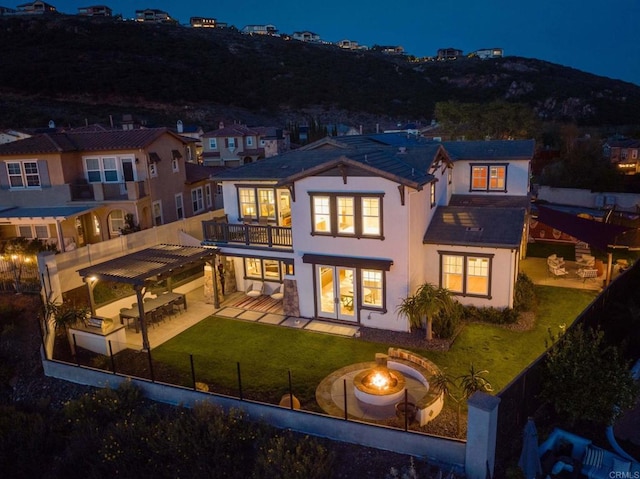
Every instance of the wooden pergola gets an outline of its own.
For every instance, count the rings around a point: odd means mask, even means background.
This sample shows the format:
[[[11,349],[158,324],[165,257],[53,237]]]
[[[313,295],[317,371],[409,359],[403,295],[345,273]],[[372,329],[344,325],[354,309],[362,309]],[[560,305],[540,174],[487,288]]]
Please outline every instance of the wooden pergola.
[[[218,248],[161,244],[78,270],[79,274],[87,285],[89,293],[91,313],[95,315],[95,303],[93,293],[94,286],[99,280],[130,284],[136,293],[143,345],[143,349],[150,349],[144,310],[143,299],[148,287],[166,278],[168,291],[172,291],[171,280],[172,276],[180,272],[198,265],[210,263],[213,273],[214,307],[218,307],[217,279],[215,277],[215,258]]]

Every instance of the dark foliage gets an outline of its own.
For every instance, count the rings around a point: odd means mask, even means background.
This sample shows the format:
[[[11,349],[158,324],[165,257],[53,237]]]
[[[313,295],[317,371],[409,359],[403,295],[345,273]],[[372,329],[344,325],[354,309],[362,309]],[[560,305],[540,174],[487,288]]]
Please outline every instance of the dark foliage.
[[[110,19],[93,19],[60,15],[48,17],[8,17],[0,19],[0,44],[5,45],[0,72],[0,127],[37,124],[44,125],[52,118],[60,125],[108,122],[108,114],[117,117],[124,113],[134,113],[152,123],[174,123],[177,117],[213,128],[222,112],[257,112],[273,118],[298,117],[303,110],[314,109],[327,117],[333,112],[430,121],[436,102],[449,101],[476,103],[504,101],[527,105],[543,120],[573,120],[584,124],[613,125],[639,124],[640,87],[537,60],[512,57],[491,60],[465,59],[449,62],[410,62],[410,57],[389,56],[375,51],[348,52],[331,45],[310,44],[271,37],[243,35],[232,29],[192,29],[174,25],[147,25]]]
[[[513,309],[517,312],[535,312],[537,308],[537,298],[535,292],[534,282],[524,273],[519,273],[518,276],[515,289],[514,307]]]
[[[491,323],[498,324],[514,324],[518,319],[518,312],[514,309],[508,308],[500,309],[492,307],[486,307],[464,306],[464,316],[465,320]]]

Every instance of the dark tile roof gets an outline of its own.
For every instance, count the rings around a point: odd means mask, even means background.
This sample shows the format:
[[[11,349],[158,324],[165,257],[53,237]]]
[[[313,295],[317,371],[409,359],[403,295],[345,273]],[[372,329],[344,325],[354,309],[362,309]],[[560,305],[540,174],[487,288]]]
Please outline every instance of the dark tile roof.
[[[47,133],[0,145],[0,156],[20,154],[54,153],[80,151],[143,149],[167,132],[177,138],[181,138],[171,133],[165,128],[154,128],[152,129],[145,129],[78,132],[74,131],[59,133]]]
[[[240,124],[234,124],[236,125],[227,126],[214,130],[204,133],[203,138],[216,137],[231,137],[253,135],[257,135],[257,132],[252,129]]]
[[[390,179],[411,185],[422,185],[432,180],[433,176],[426,173],[440,151],[440,144],[430,144],[419,148],[409,149],[404,153],[400,153],[397,148],[391,147],[366,148],[360,149],[352,148],[342,149],[338,148],[310,150],[294,150],[270,158],[229,170],[220,174],[218,180],[275,180],[284,183],[288,178],[301,176],[310,170],[315,171],[325,165],[329,167],[342,161],[347,162],[354,166],[362,165],[362,167]]]
[[[451,141],[441,142],[453,161],[460,160],[479,160],[486,161],[490,160],[503,161],[507,159],[516,159],[531,160],[535,152],[535,140],[494,140],[490,141]]]
[[[190,184],[200,181],[215,177],[221,172],[225,171],[228,167],[216,166],[207,166],[194,163],[185,162],[186,182]]]
[[[448,206],[481,207],[521,208],[530,208],[530,198],[526,196],[483,194],[485,195],[475,194],[464,195],[456,194],[451,196]]]
[[[525,217],[525,208],[503,208],[456,206],[447,206],[445,207],[438,207],[423,239],[423,243],[428,244],[468,245],[507,248],[516,248],[520,245]]]

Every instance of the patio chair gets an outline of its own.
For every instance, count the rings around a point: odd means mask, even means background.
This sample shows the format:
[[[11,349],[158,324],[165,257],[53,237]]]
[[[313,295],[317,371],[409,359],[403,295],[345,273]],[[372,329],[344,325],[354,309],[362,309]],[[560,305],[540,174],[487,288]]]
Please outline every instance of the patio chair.
[[[582,267],[594,268],[595,266],[595,257],[591,255],[587,254],[581,254],[581,256],[577,259],[576,264]]]
[[[263,293],[264,288],[264,284],[261,282],[253,282],[248,285],[248,286],[246,290],[246,294],[247,296],[255,298],[261,296]]]
[[[555,278],[562,277],[568,275],[568,271],[563,267],[561,267],[549,265],[549,271],[552,275]]]
[[[552,267],[557,268],[564,268],[565,264],[565,262],[563,258],[562,257],[558,257],[556,254],[552,254],[547,258],[547,262],[550,268]]]
[[[277,301],[281,301],[282,300],[284,295],[283,290],[283,285],[279,285],[270,295],[271,298]]]

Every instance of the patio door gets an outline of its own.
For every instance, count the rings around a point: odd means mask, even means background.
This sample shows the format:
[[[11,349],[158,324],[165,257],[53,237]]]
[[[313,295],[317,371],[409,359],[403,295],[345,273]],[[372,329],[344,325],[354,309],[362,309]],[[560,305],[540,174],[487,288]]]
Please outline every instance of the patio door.
[[[121,158],[121,164],[123,179],[123,181],[120,186],[121,188],[121,194],[127,194],[127,189],[126,182],[134,181],[134,175],[133,158]]]
[[[355,311],[357,303],[355,283],[354,285],[355,271],[353,268],[323,265],[316,265],[316,273],[318,316],[331,319],[336,319],[355,322],[357,319]]]

